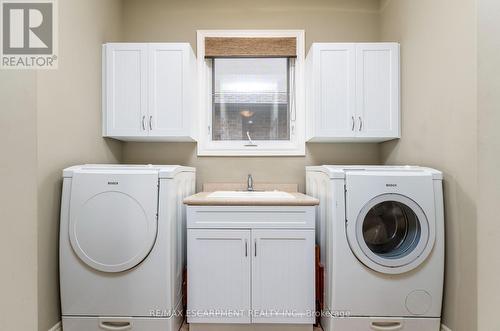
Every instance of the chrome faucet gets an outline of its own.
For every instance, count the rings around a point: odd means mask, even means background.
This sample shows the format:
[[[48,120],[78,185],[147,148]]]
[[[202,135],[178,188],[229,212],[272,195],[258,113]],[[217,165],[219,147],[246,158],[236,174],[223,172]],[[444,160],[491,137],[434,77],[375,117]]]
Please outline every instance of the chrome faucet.
[[[247,191],[254,191],[253,178],[251,174],[248,174],[247,181]]]

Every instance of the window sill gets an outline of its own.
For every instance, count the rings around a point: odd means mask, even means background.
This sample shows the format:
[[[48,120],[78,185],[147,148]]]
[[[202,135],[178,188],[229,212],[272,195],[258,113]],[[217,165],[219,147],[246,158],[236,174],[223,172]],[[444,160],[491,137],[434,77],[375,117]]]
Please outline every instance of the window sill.
[[[213,142],[209,143],[209,146],[205,146],[201,143],[198,143],[198,156],[305,156],[305,144],[296,144],[286,141],[288,142],[258,142],[256,146],[244,146],[247,142],[230,143],[224,142]]]

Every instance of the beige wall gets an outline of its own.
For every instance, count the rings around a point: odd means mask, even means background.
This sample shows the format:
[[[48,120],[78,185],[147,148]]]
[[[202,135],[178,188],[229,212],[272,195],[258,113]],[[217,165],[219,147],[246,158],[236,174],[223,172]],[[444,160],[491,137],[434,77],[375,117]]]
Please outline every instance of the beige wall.
[[[500,236],[499,217],[496,208],[500,201],[500,132],[499,128],[500,116],[500,2],[496,0],[478,0],[478,159],[478,277],[478,314],[479,330],[500,330],[499,318],[500,296],[499,276],[500,272]]]
[[[500,270],[495,243],[500,241],[497,218],[491,206],[498,202],[500,183],[495,171],[500,167],[497,123],[500,115],[494,105],[499,103],[500,72],[494,61],[500,59],[500,45],[498,41],[500,6],[495,0],[479,0],[479,62],[479,115],[476,111],[476,29],[474,0],[381,0],[382,12],[378,0],[288,0],[256,0],[251,2],[178,0],[60,0],[60,68],[55,71],[23,72],[0,71],[0,150],[0,173],[1,225],[0,256],[3,266],[0,276],[0,330],[46,330],[59,320],[58,265],[57,254],[61,169],[72,164],[88,162],[175,163],[198,167],[198,181],[243,181],[247,173],[253,173],[256,181],[299,183],[304,190],[304,165],[333,163],[412,164],[428,165],[445,171],[447,250],[444,322],[455,331],[476,331],[476,304],[479,303],[479,330],[493,330],[500,298],[496,277]],[[377,41],[381,39],[402,42],[403,134],[402,140],[381,144],[308,144],[306,157],[261,158],[196,157],[196,143],[122,143],[100,138],[100,44],[105,41],[190,41],[195,47],[196,29],[282,28],[305,29],[307,46],[314,41]],[[479,225],[476,230],[476,193],[479,193]],[[476,252],[479,256],[478,277],[476,273]],[[477,277],[479,281],[479,301],[476,294]],[[481,190],[477,190],[477,169]]]
[[[381,17],[381,32],[383,40],[396,40],[402,43],[402,137],[400,141],[382,144],[382,159],[387,164],[416,164],[434,167],[444,172],[446,228],[446,266],[443,320],[453,331],[476,331],[476,209],[475,202],[477,190],[476,175],[476,30],[475,0],[394,0],[385,2]]]
[[[190,42],[195,50],[196,29],[304,29],[306,33],[306,45],[308,49],[311,42],[332,41],[373,41],[379,38],[378,0],[289,0],[285,1],[275,0],[255,0],[251,1],[217,0],[208,1],[190,0],[124,0],[124,36],[127,41]]]
[[[0,260],[2,265],[0,269],[0,330],[35,330],[37,323],[37,275],[36,176],[37,155],[36,150],[36,73],[29,71],[12,71],[0,70],[0,176],[2,180],[0,186]]]
[[[312,42],[329,41],[377,41],[379,36],[379,18],[378,14],[379,2],[375,0],[290,0],[286,2],[275,0],[238,1],[224,0],[206,1],[186,0],[124,0],[124,36],[126,41],[155,41],[160,42],[189,41],[195,50],[196,29],[304,29],[306,33],[306,44],[307,50]],[[306,157],[253,157],[249,158],[219,157],[196,157],[196,144],[138,143],[124,143],[123,160],[130,163],[152,162],[157,163],[178,163],[197,167],[198,190],[202,182],[215,181],[244,181],[248,173],[252,173],[256,181],[300,183],[300,189],[304,190],[305,174],[304,167],[307,165],[327,163],[332,164],[341,163],[379,164],[379,146],[375,144],[308,144]]]
[[[105,41],[119,40],[121,28],[121,0],[66,0],[59,2],[59,69],[51,71],[39,71],[37,77],[38,137],[38,330],[46,331],[60,320],[58,272],[58,238],[60,198],[62,181],[61,176],[63,167],[83,163],[108,163],[119,162],[121,158],[121,143],[101,139],[101,44]]]
[[[124,149],[124,161],[134,163],[147,163],[180,164],[193,166],[197,168],[197,189],[201,191],[201,184],[207,182],[245,182],[247,174],[251,173],[256,182],[281,183],[298,183],[300,192],[305,190],[305,165],[332,164],[378,164],[379,152],[377,145],[362,145],[341,144],[337,145],[327,144],[307,144],[307,157],[196,157],[196,144],[188,143],[127,143]]]

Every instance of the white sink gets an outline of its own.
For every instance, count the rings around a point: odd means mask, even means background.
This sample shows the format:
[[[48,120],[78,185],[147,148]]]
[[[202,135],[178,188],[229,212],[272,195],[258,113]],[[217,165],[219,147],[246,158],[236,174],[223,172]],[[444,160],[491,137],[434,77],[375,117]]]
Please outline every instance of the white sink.
[[[253,199],[294,199],[295,197],[287,192],[279,191],[217,191],[208,195],[208,198],[213,198],[232,199],[236,198]]]

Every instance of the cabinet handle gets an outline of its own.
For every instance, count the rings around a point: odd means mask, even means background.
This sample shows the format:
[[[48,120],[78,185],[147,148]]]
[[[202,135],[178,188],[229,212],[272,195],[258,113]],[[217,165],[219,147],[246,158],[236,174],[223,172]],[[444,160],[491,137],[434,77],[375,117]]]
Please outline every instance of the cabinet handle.
[[[362,118],[363,117],[359,116],[359,123],[360,121],[359,127],[359,131],[361,131],[363,127],[363,123]]]
[[[145,130],[146,130],[145,121],[146,116],[144,114],[142,117],[142,129]]]
[[[153,130],[152,124],[152,120],[153,116],[150,116],[149,119],[149,129],[152,130]]]
[[[354,131],[355,127],[355,118],[353,114],[351,118],[352,120],[352,126],[351,130]]]
[[[245,240],[245,257],[249,256],[248,255],[248,242],[246,238]]]
[[[255,239],[254,242],[254,256],[257,257],[257,239]]]

